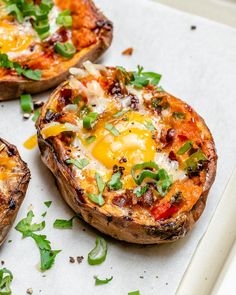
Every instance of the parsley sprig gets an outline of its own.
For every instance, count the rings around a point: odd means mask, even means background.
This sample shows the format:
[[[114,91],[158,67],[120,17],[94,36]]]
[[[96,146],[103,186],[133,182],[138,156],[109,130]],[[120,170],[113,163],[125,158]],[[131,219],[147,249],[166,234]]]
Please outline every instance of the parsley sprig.
[[[27,237],[31,237],[36,243],[39,249],[40,253],[40,267],[41,271],[45,271],[51,268],[54,263],[56,255],[60,252],[62,251],[60,250],[52,250],[51,247],[51,242],[46,239],[46,235],[41,235],[35,234],[35,232],[43,230],[45,227],[45,220],[40,223],[33,223],[32,225],[32,221],[34,216],[33,211],[29,211],[26,218],[24,218],[16,225],[15,229],[23,234],[23,238]]]
[[[18,75],[21,75],[27,78],[32,80],[39,81],[41,78],[41,71],[39,70],[34,70],[26,68],[23,68],[19,63],[10,61],[7,55],[8,54],[4,54],[0,53],[0,67],[8,69],[11,69],[16,71]]]
[[[148,85],[149,84],[156,86],[158,85],[161,79],[161,75],[157,73],[151,72],[144,72],[144,68],[140,66],[138,66],[138,68],[137,72],[133,72],[133,79],[131,79],[131,84],[138,88],[141,88]]]

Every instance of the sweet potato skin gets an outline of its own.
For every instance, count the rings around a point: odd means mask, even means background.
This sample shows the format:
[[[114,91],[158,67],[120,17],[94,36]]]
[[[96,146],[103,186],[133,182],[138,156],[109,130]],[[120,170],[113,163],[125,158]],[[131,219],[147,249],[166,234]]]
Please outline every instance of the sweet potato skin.
[[[38,142],[43,162],[51,171],[55,177],[60,193],[69,206],[77,213],[81,215],[82,219],[100,231],[113,237],[120,240],[132,243],[143,244],[158,244],[172,242],[184,237],[192,228],[201,215],[205,207],[208,193],[215,179],[217,162],[217,157],[213,137],[209,142],[210,155],[207,175],[202,194],[190,212],[183,212],[178,215],[169,219],[156,221],[155,225],[148,225],[142,224],[126,216],[117,216],[109,215],[101,208],[92,205],[84,201],[83,194],[68,166],[66,166],[62,160],[63,156],[63,144],[59,139],[55,138],[46,140],[41,136],[39,125],[41,118],[39,118],[38,125]],[[66,83],[67,81],[55,90],[52,96],[55,96]],[[201,118],[202,123],[205,124],[204,120]]]
[[[9,154],[9,159],[13,160],[17,164],[16,178],[13,180],[11,180],[11,175],[5,180],[4,180],[6,188],[3,190],[0,189],[0,200],[1,204],[0,209],[0,246],[6,238],[8,233],[12,226],[17,215],[19,209],[24,199],[30,179],[30,172],[28,168],[26,163],[22,160],[15,146],[12,145],[6,141],[0,138],[0,145],[4,144],[8,154]],[[0,162],[0,168],[1,166],[1,160]],[[3,186],[3,183],[0,185]]]
[[[55,87],[67,78],[69,74],[69,69],[72,67],[80,67],[84,61],[89,60],[93,62],[99,58],[109,47],[112,41],[113,35],[113,26],[111,22],[97,9],[91,0],[77,0],[77,2],[83,2],[86,6],[91,7],[92,12],[94,17],[96,17],[98,23],[100,28],[97,35],[97,39],[96,43],[88,44],[85,48],[81,48],[75,55],[72,59],[61,62],[59,66],[55,67],[54,71],[39,81],[35,81],[24,78],[20,76],[12,75],[7,75],[0,78],[0,101],[9,100],[19,98],[21,94],[26,93],[34,94],[42,92]],[[87,22],[88,16],[83,20]],[[91,33],[88,37],[88,39],[91,39]],[[84,26],[87,24],[84,22]],[[74,39],[76,39],[76,33]],[[84,38],[82,38],[81,41],[82,42]]]

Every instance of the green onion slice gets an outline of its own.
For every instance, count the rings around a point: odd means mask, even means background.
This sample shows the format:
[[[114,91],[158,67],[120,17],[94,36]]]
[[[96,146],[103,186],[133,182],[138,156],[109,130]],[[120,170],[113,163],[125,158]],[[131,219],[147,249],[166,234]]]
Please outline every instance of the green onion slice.
[[[140,295],[140,291],[136,290],[138,291],[133,291],[128,293],[128,295]]]
[[[192,141],[188,141],[178,150],[177,155],[182,155],[186,153],[186,152],[192,148],[193,144],[193,143]]]
[[[105,204],[105,201],[102,195],[102,193],[101,193],[97,195],[95,194],[88,194],[88,198],[93,202],[97,204],[101,207]]]
[[[107,244],[105,240],[106,239],[100,238],[102,237],[97,237],[96,240],[96,245],[94,249],[90,252],[89,251],[88,258],[88,263],[91,265],[98,265],[105,261],[107,253]]]
[[[11,283],[13,279],[13,277],[12,272],[5,268],[1,268],[3,269],[0,269],[0,294],[4,295],[8,295],[12,294],[12,292],[10,286]]]
[[[114,136],[119,136],[120,134],[120,133],[112,124],[108,123],[105,124],[105,129],[106,129],[111,132]]]
[[[92,129],[98,117],[98,113],[94,112],[89,113],[87,116],[86,115],[83,119],[83,128],[88,129]]]
[[[205,156],[201,150],[198,151],[193,154],[185,161],[185,165],[187,169],[192,169],[190,170],[195,171],[197,168],[198,163],[201,161],[207,161],[207,157]]]
[[[159,176],[158,171],[159,168],[157,164],[153,162],[149,161],[151,162],[145,162],[141,164],[134,165],[131,170],[131,174],[133,178],[137,185],[141,185],[144,179],[149,178],[156,180],[159,180]],[[145,168],[150,168],[155,169],[155,172],[148,170]],[[141,170],[140,174],[136,176],[136,172],[139,170]]]
[[[96,276],[94,276],[95,282],[95,284],[96,286],[101,285],[108,284],[113,278],[113,276],[112,276],[109,278],[104,279],[100,279]]]
[[[62,11],[58,16],[56,20],[56,23],[61,26],[67,27],[67,28],[72,26],[73,20],[71,15],[71,11],[67,9],[67,10]]]
[[[67,165],[68,164],[72,164],[77,167],[77,168],[81,170],[86,167],[89,163],[89,159],[88,161],[85,157],[84,159],[80,159],[78,160],[74,159],[70,159],[66,160]]]
[[[92,135],[93,136],[90,136],[85,139],[87,144],[90,144],[96,140],[96,136]]]
[[[21,95],[20,100],[21,108],[24,113],[31,113],[33,111],[33,107],[32,98],[30,94],[23,94],[25,95]]]
[[[122,116],[131,110],[127,109],[126,110],[122,110],[118,112],[113,115],[113,118],[117,118]]]
[[[55,51],[62,56],[66,58],[72,58],[76,52],[76,48],[74,46],[71,42],[63,43],[65,44],[58,42],[55,45]]]

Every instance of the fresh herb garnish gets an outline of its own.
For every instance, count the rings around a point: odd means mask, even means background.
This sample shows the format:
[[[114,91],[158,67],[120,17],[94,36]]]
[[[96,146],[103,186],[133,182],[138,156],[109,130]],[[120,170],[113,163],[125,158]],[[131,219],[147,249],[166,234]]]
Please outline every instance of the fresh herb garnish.
[[[177,155],[182,155],[184,154],[192,148],[193,144],[193,143],[192,141],[188,141],[177,151]]]
[[[198,151],[193,154],[185,161],[185,165],[186,169],[190,171],[190,172],[194,172],[197,171],[198,166],[199,162],[203,162],[207,161],[207,158],[201,150]]]
[[[108,183],[109,188],[112,190],[117,190],[121,189],[123,185],[121,181],[121,172],[116,172],[118,173],[113,174],[110,181]]]
[[[143,72],[144,68],[140,66],[138,66],[138,70],[137,72],[133,72],[133,79],[131,80],[131,84],[138,88],[141,88],[148,85],[149,84],[156,86],[160,82],[161,76],[162,75],[152,72]]]
[[[57,254],[61,252],[61,250],[52,250],[51,247],[51,242],[47,240],[45,235],[40,235],[32,234],[32,238],[34,239],[36,243],[39,248],[40,252],[40,257],[41,263],[40,267],[41,271],[45,271],[51,268],[55,261],[55,258]]]
[[[38,235],[34,233],[37,231],[41,231],[45,226],[45,221],[38,223],[32,224],[32,220],[34,216],[33,212],[29,211],[26,218],[22,219],[16,226],[15,229],[23,234],[23,238],[28,237],[29,237],[33,238],[39,248],[40,252],[41,261],[40,265],[40,269],[43,271],[48,270],[53,265],[56,255],[62,250],[52,250],[50,245],[50,241],[46,240],[46,236],[44,235]]]
[[[131,110],[127,109],[123,109],[125,110],[122,110],[113,115],[113,118],[117,118],[122,116]]]
[[[158,165],[154,162],[144,162],[144,163],[133,166],[131,170],[131,174],[136,184],[141,185],[144,180],[147,179],[152,179],[156,185],[158,191],[161,196],[165,195],[172,184],[172,179],[164,169],[159,169]],[[137,171],[140,171],[138,175],[137,176]]]
[[[37,224],[37,223],[32,224],[32,221],[34,216],[33,211],[29,211],[27,214],[27,217],[22,219],[16,226],[15,229],[23,234],[23,238],[31,236],[32,233],[34,232],[43,230],[45,227],[45,221],[41,221],[43,222]]]
[[[164,169],[160,169],[158,173],[159,179],[156,183],[157,189],[160,195],[163,197],[165,196],[173,182],[172,179]]]
[[[11,69],[16,71],[18,75],[22,75],[27,78],[33,80],[37,81],[41,79],[41,71],[39,70],[34,70],[23,68],[19,63],[10,61],[7,55],[8,54],[4,54],[0,53],[0,67],[6,68],[7,69]]]
[[[72,164],[75,165],[78,169],[82,170],[84,168],[89,164],[89,160],[85,158],[84,159],[80,159],[78,160],[74,159],[70,159],[66,160],[67,165],[68,164]]]
[[[73,221],[74,217],[68,220],[58,219],[57,218],[54,222],[53,227],[57,229],[72,229],[73,225]]]
[[[90,136],[85,139],[87,144],[91,144],[92,143],[96,140],[96,136],[92,135],[94,136]]]
[[[71,11],[67,9],[68,10],[65,10],[60,13],[59,14],[56,20],[56,23],[59,25],[67,28],[72,26],[72,23],[73,19],[72,21]]]
[[[13,279],[13,275],[12,275],[11,271],[5,268],[1,268],[3,269],[0,269],[0,295],[11,295],[12,293],[10,286],[11,283]]]
[[[43,217],[45,217],[47,215],[47,211],[46,211],[42,214],[40,215]]]
[[[34,116],[32,117],[32,121],[35,122],[37,121],[40,115],[41,111],[41,109],[37,109],[34,113]]]
[[[107,253],[107,244],[105,240],[101,237],[97,237],[96,240],[96,245],[94,249],[89,252],[88,257],[88,263],[91,265],[98,265],[105,261]]]
[[[90,113],[83,118],[83,128],[88,129],[92,129],[95,124],[95,121],[96,123],[98,117],[98,113],[94,112],[92,112]]]
[[[139,186],[134,189],[133,192],[138,198],[140,197],[145,193],[146,193],[149,188],[149,185],[148,184],[144,186],[143,187]]]
[[[31,113],[33,110],[33,105],[32,98],[30,94],[25,94],[20,96],[20,102],[21,108],[24,113]]]
[[[186,118],[184,117],[186,117],[184,113],[180,112],[173,112],[172,116],[176,119],[180,119],[181,120]]]
[[[55,51],[62,56],[66,58],[71,58],[75,55],[76,51],[76,49],[74,45],[70,42],[63,43],[57,42],[55,45]]]
[[[52,203],[52,201],[45,201],[44,203],[46,207],[50,208],[50,207]]]
[[[120,134],[120,133],[112,124],[108,123],[105,124],[105,129],[109,131],[115,136],[119,136]]]
[[[153,125],[151,121],[145,120],[145,124],[144,125],[146,128],[147,129],[152,132],[156,130],[155,126]]]
[[[133,291],[128,293],[128,295],[140,295],[140,291],[136,290],[138,291]]]
[[[104,280],[97,278],[99,277],[95,276],[94,275],[95,283],[96,286],[101,285],[108,284],[111,280],[112,282],[113,276],[109,277],[111,278],[102,279]]]
[[[96,172],[95,177],[99,193],[98,195],[94,194],[88,194],[89,199],[93,202],[99,205],[99,206],[103,206],[105,203],[103,196],[103,192],[106,186],[106,183],[104,183],[101,176],[97,173]]]

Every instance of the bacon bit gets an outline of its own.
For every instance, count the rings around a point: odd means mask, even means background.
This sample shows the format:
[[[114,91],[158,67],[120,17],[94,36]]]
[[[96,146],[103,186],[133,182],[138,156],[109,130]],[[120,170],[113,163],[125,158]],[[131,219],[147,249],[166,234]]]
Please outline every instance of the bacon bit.
[[[172,206],[171,203],[164,203],[162,204],[155,206],[157,207],[152,208],[150,212],[153,216],[155,219],[155,221],[157,221],[161,219],[165,219],[169,218],[179,210],[179,208],[175,206]]]
[[[47,110],[45,117],[43,120],[44,123],[49,123],[53,121],[55,121],[61,118],[62,114],[53,112],[51,110]]]
[[[139,100],[135,95],[129,94],[128,96],[130,99],[130,106],[133,110],[138,111],[139,109]]]
[[[58,111],[62,111],[63,108],[67,105],[71,103],[72,95],[72,89],[68,88],[64,88],[60,91],[60,95],[58,99]]]
[[[148,191],[144,193],[144,195],[140,198],[138,200],[138,204],[139,204],[146,207],[151,207],[153,204],[154,203],[153,192],[151,189],[148,189]]]
[[[174,137],[176,133],[175,129],[172,128],[168,130],[166,136],[166,141],[168,144],[173,142],[174,138]]]
[[[116,97],[122,97],[123,95],[122,96],[122,91],[121,86],[119,82],[116,82],[112,83],[109,87],[107,91],[109,95],[110,94]]]
[[[126,49],[122,52],[122,56],[123,55],[131,56],[133,53],[134,49],[131,47]]]
[[[122,195],[118,196],[118,195],[114,197],[112,201],[113,204],[119,207],[124,207],[129,204],[127,197]]]
[[[177,159],[176,154],[172,151],[170,151],[169,156],[168,156],[171,161],[177,161]]]

